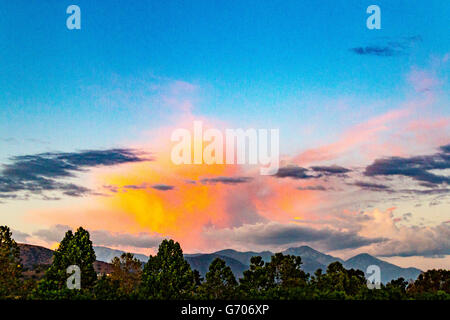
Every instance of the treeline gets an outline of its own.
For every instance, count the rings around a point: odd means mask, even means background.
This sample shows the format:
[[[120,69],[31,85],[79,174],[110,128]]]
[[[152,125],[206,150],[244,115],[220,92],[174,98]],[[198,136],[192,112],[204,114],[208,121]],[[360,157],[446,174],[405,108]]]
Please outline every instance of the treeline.
[[[261,257],[252,257],[249,270],[243,272],[243,277],[237,280],[225,262],[218,258],[213,261],[203,280],[197,270],[193,270],[185,259],[179,243],[169,240],[162,241],[157,254],[149,258],[148,262],[144,265],[131,254],[127,253],[112,261],[112,273],[98,276],[94,270],[95,254],[89,233],[81,227],[74,233],[68,230],[54,254],[53,260],[42,279],[24,279],[19,249],[8,227],[4,226],[0,228],[0,299],[43,299],[47,300],[66,299],[124,300],[147,299],[292,299],[296,300],[353,299],[363,300],[450,299],[450,270],[430,270],[421,274],[416,281],[409,283],[402,278],[390,282],[378,289],[368,289],[364,273],[360,270],[346,269],[338,262],[330,264],[325,272],[319,269],[313,275],[307,274],[301,269],[301,257],[278,253],[271,257],[270,262],[264,262]],[[70,265],[77,265],[81,272],[81,289],[70,290],[67,286],[68,275],[66,271]]]

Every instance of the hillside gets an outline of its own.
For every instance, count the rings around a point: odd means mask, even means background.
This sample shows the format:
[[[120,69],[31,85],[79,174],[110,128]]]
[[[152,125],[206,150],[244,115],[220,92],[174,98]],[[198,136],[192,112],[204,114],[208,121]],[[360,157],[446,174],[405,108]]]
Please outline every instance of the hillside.
[[[416,268],[403,268],[389,263],[369,255],[370,254],[360,254],[345,261],[340,258],[325,254],[307,246],[300,246],[302,247],[289,248],[282,252],[284,254],[296,255],[302,257],[302,270],[313,275],[316,270],[320,268],[325,272],[329,264],[336,261],[341,262],[347,269],[358,269],[365,272],[369,265],[379,265],[381,272],[381,277],[383,284],[403,276],[406,280],[412,279],[415,280],[422,271]],[[260,252],[242,252],[230,249],[226,249],[209,254],[205,254],[185,255],[187,259],[196,258],[195,268],[199,270],[207,270],[209,261],[213,260],[209,258],[201,259],[205,256],[222,256],[239,262],[245,266],[244,270],[248,269],[251,257],[258,255],[262,256],[264,261],[270,261],[270,258],[274,253],[268,251]],[[243,266],[238,266],[229,264],[237,278],[241,275]]]
[[[120,250],[112,249],[107,247],[99,246],[93,246],[96,256],[97,260],[105,262],[110,263],[114,257],[119,257],[125,252]],[[142,254],[138,254],[134,253],[134,257],[136,258],[142,262],[147,262],[149,257]]]
[[[368,254],[360,254],[345,261],[343,264],[345,268],[350,269],[350,268],[357,269],[365,271],[369,265],[376,265],[380,267],[381,273],[381,281],[384,283],[388,282],[393,279],[398,279],[396,278],[402,277],[407,280],[411,279],[415,280],[421,272],[421,270],[414,268],[402,268],[393,264],[384,261],[372,256]]]
[[[242,277],[244,271],[248,269],[248,265],[246,265],[235,259],[217,254],[199,254],[201,255],[187,256],[186,254],[185,258],[190,265],[192,269],[197,269],[203,278],[208,271],[210,263],[216,258],[220,258],[225,261],[226,265],[230,267],[237,278]]]

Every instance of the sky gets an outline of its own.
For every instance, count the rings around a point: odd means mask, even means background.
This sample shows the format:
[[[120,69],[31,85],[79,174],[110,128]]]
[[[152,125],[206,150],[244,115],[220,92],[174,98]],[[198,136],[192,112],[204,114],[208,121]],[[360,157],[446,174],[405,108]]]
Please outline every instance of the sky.
[[[344,258],[365,252],[400,265],[424,268],[450,268],[450,33],[448,23],[450,5],[448,1],[171,1],[123,1],[0,0],[0,224],[8,224],[17,240],[55,248],[67,229],[86,226],[96,244],[146,254],[154,253],[161,239],[169,237],[180,242],[185,252],[209,252],[226,248],[241,250],[277,250],[304,245]],[[178,128],[192,129],[196,120],[211,128],[279,129],[281,162],[277,175],[263,177],[253,165],[175,165],[170,159],[172,132]],[[66,27],[68,5],[76,4],[81,9],[81,30],[71,30]],[[366,28],[367,6],[374,4],[381,8],[381,30]]]

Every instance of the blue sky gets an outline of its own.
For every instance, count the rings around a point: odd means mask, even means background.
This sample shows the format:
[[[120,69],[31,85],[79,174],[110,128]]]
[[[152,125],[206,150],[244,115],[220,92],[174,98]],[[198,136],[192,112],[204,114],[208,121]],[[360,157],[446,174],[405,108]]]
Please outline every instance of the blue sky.
[[[182,80],[200,85],[203,89],[196,111],[206,115],[220,116],[243,126],[259,121],[264,125],[270,118],[278,125],[290,126],[288,116],[293,100],[310,100],[313,105],[295,105],[305,119],[317,120],[317,114],[322,114],[323,122],[333,126],[333,118],[327,119],[320,106],[321,98],[346,95],[355,99],[369,100],[394,94],[401,98],[403,80],[411,65],[424,66],[429,62],[429,53],[444,55],[449,48],[448,21],[450,6],[447,1],[378,1],[382,14],[382,30],[368,30],[365,26],[369,1],[266,1],[262,4],[258,1],[141,1],[130,4],[126,1],[91,2],[79,0],[76,4],[80,6],[82,14],[82,30],[70,31],[65,27],[66,9],[71,1],[1,1],[0,31],[1,63],[0,83],[3,93],[1,97],[0,135],[49,140],[56,146],[78,148],[108,144],[134,133],[136,128],[144,128],[161,114],[153,109],[163,108],[156,104],[146,107],[145,116],[124,106],[113,112],[106,111],[89,88],[100,87],[105,91],[117,89],[117,81],[156,82],[160,79]],[[394,57],[360,56],[350,52],[350,48],[376,45],[417,36],[423,40],[403,55]]]

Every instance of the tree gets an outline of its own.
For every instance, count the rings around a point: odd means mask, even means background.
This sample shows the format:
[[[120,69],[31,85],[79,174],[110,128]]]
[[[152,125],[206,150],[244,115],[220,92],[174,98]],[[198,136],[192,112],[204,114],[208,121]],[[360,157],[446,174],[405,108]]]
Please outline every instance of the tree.
[[[271,257],[271,260],[266,266],[270,278],[271,286],[279,286],[282,288],[290,288],[300,286],[305,286],[308,278],[307,274],[301,269],[301,257],[292,255],[284,255],[281,253],[277,253]]]
[[[195,287],[195,278],[194,273],[191,269],[189,264],[184,258],[182,250],[178,242],[171,240],[163,240],[159,247],[158,252],[156,256],[150,256],[148,261],[144,267],[140,289],[140,295],[142,298],[161,299],[183,299],[192,297]]]
[[[75,294],[80,294],[72,290],[68,290],[66,282],[68,277],[67,268],[72,265],[79,266],[81,273],[81,288],[85,293],[91,289],[97,280],[97,276],[93,265],[96,259],[95,253],[90,239],[89,232],[81,227],[74,234],[69,229],[66,233],[58,248],[54,253],[52,264],[47,271],[44,278],[39,284],[37,291],[37,297],[53,299],[53,297],[57,298],[70,296],[71,297]]]
[[[363,271],[351,269],[349,270],[345,269],[340,262],[332,262],[327,268],[326,274],[322,274],[321,270],[316,270],[315,276],[311,282],[314,287],[314,298],[321,299],[345,299],[357,296],[363,289],[367,289],[365,276]]]
[[[415,282],[408,286],[408,294],[413,296],[418,299],[433,299],[438,298],[446,299],[450,299],[450,270],[438,269],[440,270],[435,269],[429,270],[420,274]]]
[[[5,226],[0,226],[0,299],[11,298],[15,297],[19,292],[21,286],[22,268],[20,258],[20,250],[17,244],[13,238],[9,227]]]
[[[403,278],[402,277],[395,280],[392,280],[384,286],[383,285],[383,289],[386,293],[387,299],[392,300],[402,300],[407,298],[406,291],[407,285],[408,287],[408,282]]]
[[[124,298],[124,297],[120,288],[120,282],[116,280],[113,281],[110,276],[104,275],[98,279],[93,289],[93,294],[96,300],[115,300]]]
[[[292,255],[284,255],[281,253],[277,253],[271,257],[271,262],[264,263],[261,257],[252,257],[251,262],[250,269],[244,272],[244,276],[240,281],[241,294],[246,298],[255,299],[263,298],[272,299],[280,299],[278,298],[288,299],[293,298],[298,295],[304,293],[306,285],[308,284],[308,276],[301,268],[301,257]]]
[[[205,275],[206,281],[199,286],[199,291],[201,298],[210,299],[231,299],[235,298],[237,286],[238,284],[234,276],[230,267],[226,265],[225,261],[219,258],[215,258],[212,262],[209,267],[209,271]]]
[[[256,299],[264,297],[266,290],[270,289],[271,283],[270,278],[267,273],[267,269],[265,268],[265,264],[261,256],[255,256],[250,259],[250,265],[249,270],[243,271],[243,277],[240,281],[240,294],[245,298]]]
[[[139,286],[142,274],[142,263],[130,253],[123,253],[120,258],[116,257],[112,260],[112,268],[113,270],[110,277],[113,282],[116,281],[119,283],[119,289],[121,294],[128,296],[135,292],[135,291]]]

